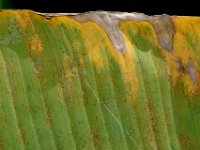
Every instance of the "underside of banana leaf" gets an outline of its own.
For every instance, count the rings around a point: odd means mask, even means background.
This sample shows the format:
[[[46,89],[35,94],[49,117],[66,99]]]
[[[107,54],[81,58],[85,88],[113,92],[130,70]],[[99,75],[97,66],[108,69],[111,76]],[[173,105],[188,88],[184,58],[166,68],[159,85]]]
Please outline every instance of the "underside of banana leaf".
[[[0,150],[115,150],[200,150],[200,17],[186,17],[162,15],[158,16],[147,16],[143,14],[135,13],[109,12],[91,12],[80,14],[44,14],[26,10],[0,10]]]

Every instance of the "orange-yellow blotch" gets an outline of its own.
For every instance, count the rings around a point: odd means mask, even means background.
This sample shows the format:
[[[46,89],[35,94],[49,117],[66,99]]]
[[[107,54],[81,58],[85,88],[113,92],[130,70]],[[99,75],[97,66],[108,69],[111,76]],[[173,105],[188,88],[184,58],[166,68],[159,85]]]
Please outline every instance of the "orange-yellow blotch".
[[[39,54],[39,55],[43,53],[43,49],[42,44],[37,34],[36,34],[31,37],[30,38],[28,43],[30,55],[32,55],[34,53],[35,54]]]
[[[28,11],[16,11],[16,17],[18,21],[20,26],[22,29],[26,29],[30,24],[31,26],[32,21],[31,23],[31,19],[28,13]]]

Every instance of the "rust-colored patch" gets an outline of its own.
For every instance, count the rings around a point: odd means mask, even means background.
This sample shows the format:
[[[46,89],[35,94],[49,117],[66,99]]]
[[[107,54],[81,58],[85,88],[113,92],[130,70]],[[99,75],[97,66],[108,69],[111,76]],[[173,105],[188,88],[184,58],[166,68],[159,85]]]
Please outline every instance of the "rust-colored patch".
[[[147,109],[148,109],[150,116],[151,123],[153,131],[153,132],[157,132],[156,131],[158,127],[157,126],[155,115],[153,112],[154,109],[153,104],[151,99],[148,99]],[[157,138],[159,137],[154,137]]]
[[[156,138],[154,133],[155,129],[153,121],[155,121],[154,117],[153,119],[152,108],[153,110],[152,101],[151,103],[150,98],[145,105],[145,110],[143,111],[147,112],[147,113],[149,117],[148,118],[149,123],[148,121],[148,126],[146,131],[145,136],[147,136],[151,145],[151,148],[154,150],[158,150],[158,148],[156,142]]]
[[[28,44],[29,48],[29,52],[32,57],[33,52],[35,54],[39,54],[39,55],[43,53],[42,43],[41,42],[37,34],[36,34],[30,38]]]
[[[46,120],[45,121],[48,128],[51,128],[51,118],[49,112],[46,117]]]
[[[197,149],[194,141],[189,137],[183,134],[180,134],[179,136],[179,140],[181,144],[182,149],[189,150],[196,150]]]
[[[71,69],[69,64],[69,60],[67,59],[70,59],[66,57],[68,56],[64,56],[63,65],[65,70],[65,74],[66,74],[65,78],[67,81],[67,83],[68,81],[70,86],[72,83],[72,76],[73,76],[71,72]]]
[[[24,131],[23,127],[20,126],[19,129],[20,132],[19,132],[22,139],[24,141],[26,137],[25,130]]]
[[[102,147],[99,136],[98,134],[93,132],[93,138],[95,142],[94,142],[96,149],[101,150],[102,150]]]
[[[68,101],[67,99],[66,104],[67,108],[73,107],[74,105],[73,100],[76,99],[76,95],[75,95],[73,90],[73,86],[75,83],[75,78],[76,78],[78,74],[78,70],[77,70],[76,66],[72,66],[70,63],[70,61],[74,61],[69,57],[68,58],[65,54],[63,61],[63,65],[65,70],[65,78],[68,86],[67,87],[66,93],[68,98]]]
[[[4,145],[2,141],[3,141],[3,137],[1,135],[0,138],[0,148],[3,149],[4,149]]]

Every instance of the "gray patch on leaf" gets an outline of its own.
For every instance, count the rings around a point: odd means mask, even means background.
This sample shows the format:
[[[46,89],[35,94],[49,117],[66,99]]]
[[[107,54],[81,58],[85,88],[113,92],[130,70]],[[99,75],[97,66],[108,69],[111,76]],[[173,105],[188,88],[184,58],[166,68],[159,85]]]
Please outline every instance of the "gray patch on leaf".
[[[170,52],[174,51],[173,50],[173,40],[175,29],[175,28],[170,16],[168,15],[162,15],[160,16],[156,16],[151,18],[149,22],[152,24],[155,30],[157,35],[157,39],[160,46],[161,47],[166,50]]]
[[[187,71],[189,76],[192,81],[193,85],[194,84],[197,82],[196,70],[194,66],[193,62],[191,58],[189,58],[188,62]]]

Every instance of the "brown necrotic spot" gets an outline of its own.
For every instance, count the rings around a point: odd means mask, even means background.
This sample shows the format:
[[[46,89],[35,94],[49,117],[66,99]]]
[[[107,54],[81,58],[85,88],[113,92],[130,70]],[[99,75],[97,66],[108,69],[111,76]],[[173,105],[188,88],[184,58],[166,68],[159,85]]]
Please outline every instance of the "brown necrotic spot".
[[[178,57],[175,59],[177,69],[179,73],[181,73],[186,74],[187,70],[187,68],[183,63],[182,59]]]

